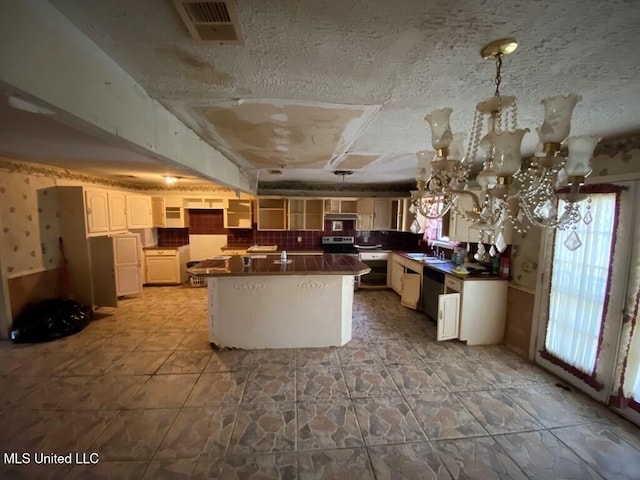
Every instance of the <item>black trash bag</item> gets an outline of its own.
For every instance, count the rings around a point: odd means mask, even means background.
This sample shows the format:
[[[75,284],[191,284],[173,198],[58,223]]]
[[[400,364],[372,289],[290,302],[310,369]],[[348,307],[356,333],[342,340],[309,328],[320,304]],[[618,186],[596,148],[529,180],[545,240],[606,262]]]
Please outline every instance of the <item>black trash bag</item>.
[[[14,322],[13,327],[10,333],[10,338],[13,343],[29,343],[49,341],[79,332],[89,323],[92,313],[92,309],[75,301],[66,299],[50,299],[42,302],[29,308],[18,316]]]

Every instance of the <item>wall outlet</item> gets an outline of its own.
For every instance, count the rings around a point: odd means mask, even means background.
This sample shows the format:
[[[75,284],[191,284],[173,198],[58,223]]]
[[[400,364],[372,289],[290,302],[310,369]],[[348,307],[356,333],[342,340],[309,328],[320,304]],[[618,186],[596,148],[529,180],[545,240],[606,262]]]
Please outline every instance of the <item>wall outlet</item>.
[[[369,239],[369,237],[368,236],[364,236],[363,238],[363,242],[366,243],[368,243]]]
[[[301,243],[302,241],[302,237],[298,236],[297,239],[297,243]]]

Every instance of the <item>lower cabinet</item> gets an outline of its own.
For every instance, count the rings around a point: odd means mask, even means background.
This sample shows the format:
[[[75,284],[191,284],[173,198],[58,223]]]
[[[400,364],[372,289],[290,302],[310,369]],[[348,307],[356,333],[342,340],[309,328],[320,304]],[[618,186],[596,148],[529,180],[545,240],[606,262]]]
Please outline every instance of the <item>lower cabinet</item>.
[[[187,282],[186,264],[189,258],[189,246],[160,249],[151,249],[145,250],[145,258],[146,262],[145,275],[145,284],[181,284]]]
[[[468,345],[489,345],[502,343],[504,337],[508,284],[507,280],[495,279],[463,280],[450,274],[445,276],[445,293],[440,296],[438,316],[438,340],[444,340],[455,338],[466,341]]]

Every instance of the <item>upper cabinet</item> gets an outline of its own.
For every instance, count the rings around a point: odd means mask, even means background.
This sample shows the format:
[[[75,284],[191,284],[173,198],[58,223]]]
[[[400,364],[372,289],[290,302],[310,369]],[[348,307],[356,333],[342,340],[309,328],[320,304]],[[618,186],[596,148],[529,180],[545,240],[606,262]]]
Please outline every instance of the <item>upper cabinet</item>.
[[[290,198],[288,201],[288,226],[289,230],[323,230],[324,226],[324,203],[322,199],[312,199]]]
[[[392,199],[374,199],[374,206],[373,230],[392,230],[392,220],[391,216],[392,210]]]
[[[258,198],[258,217],[257,226],[258,230],[287,230],[287,204],[288,200],[283,198]]]
[[[101,190],[85,190],[85,205],[87,232],[88,234],[105,233],[109,233],[109,205],[108,192]]]
[[[224,214],[224,228],[241,228],[248,229],[252,228],[252,201],[249,199],[227,199],[225,203]]]
[[[480,240],[485,243],[495,243],[499,231],[482,233],[481,230],[470,221],[466,219],[456,211],[453,207],[450,214],[449,233],[449,240],[459,242],[477,242]],[[506,222],[504,229],[503,236],[506,244],[512,244],[512,228],[510,222]],[[471,210],[473,206],[473,200],[468,196],[461,196],[459,202],[464,210]],[[472,190],[476,195],[481,196],[481,190]]]
[[[356,230],[361,231],[368,231],[373,230],[374,220],[374,199],[357,199],[357,213]]]
[[[107,195],[108,199],[109,232],[123,232],[127,230],[126,196],[125,192],[109,191]]]
[[[411,224],[415,220],[415,215],[411,211],[411,201],[409,198],[391,199],[391,230],[409,232]]]
[[[328,214],[344,213],[348,213],[357,214],[357,208],[358,200],[352,199],[325,199],[324,212]]]
[[[367,198],[357,200],[357,219],[356,230],[362,231],[381,230],[392,230],[392,199],[381,199]]]
[[[189,220],[188,210],[182,207],[182,204],[179,198],[169,197],[151,197],[152,221],[152,226],[160,228],[183,228],[189,226]]]
[[[151,197],[146,195],[127,194],[126,198],[127,204],[127,227],[133,229],[152,228],[153,224],[152,217],[152,206]]]

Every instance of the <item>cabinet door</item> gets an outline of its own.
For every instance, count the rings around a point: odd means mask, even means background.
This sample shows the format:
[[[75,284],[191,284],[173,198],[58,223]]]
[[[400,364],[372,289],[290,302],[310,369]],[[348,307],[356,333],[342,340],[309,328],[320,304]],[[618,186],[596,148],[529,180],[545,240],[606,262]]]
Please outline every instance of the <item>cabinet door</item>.
[[[374,215],[372,214],[358,213],[357,216],[356,226],[356,230],[361,231],[369,231],[373,230],[374,224]]]
[[[402,285],[401,304],[407,307],[418,310],[420,295],[421,275],[414,273],[405,273],[402,277]]]
[[[460,293],[453,293],[439,295],[438,310],[437,341],[453,339],[458,337],[459,314],[460,308]]]
[[[114,266],[116,286],[116,291],[118,296],[137,294],[142,291],[141,245],[138,234],[131,234],[127,235],[118,235],[113,237],[114,255]]]
[[[178,261],[176,256],[148,256],[146,259],[146,284],[176,284],[180,283],[179,273],[177,267],[177,263]]]
[[[373,230],[391,230],[391,200],[387,199],[376,199],[374,202],[374,207]]]
[[[140,195],[127,195],[127,224],[128,228],[152,228],[153,224],[152,219],[151,197]]]
[[[107,191],[99,191],[87,190],[85,193],[86,209],[87,227],[88,233],[105,233],[109,231],[108,196]]]
[[[162,228],[166,227],[165,216],[164,214],[165,210],[165,201],[164,197],[151,197],[152,215],[152,223],[153,227]]]
[[[392,261],[391,264],[391,287],[395,292],[402,296],[402,277],[404,273],[404,266],[398,262]]]
[[[126,195],[121,192],[108,192],[108,200],[109,206],[108,210],[109,216],[109,230],[112,232],[125,231],[127,228],[126,205]]]

